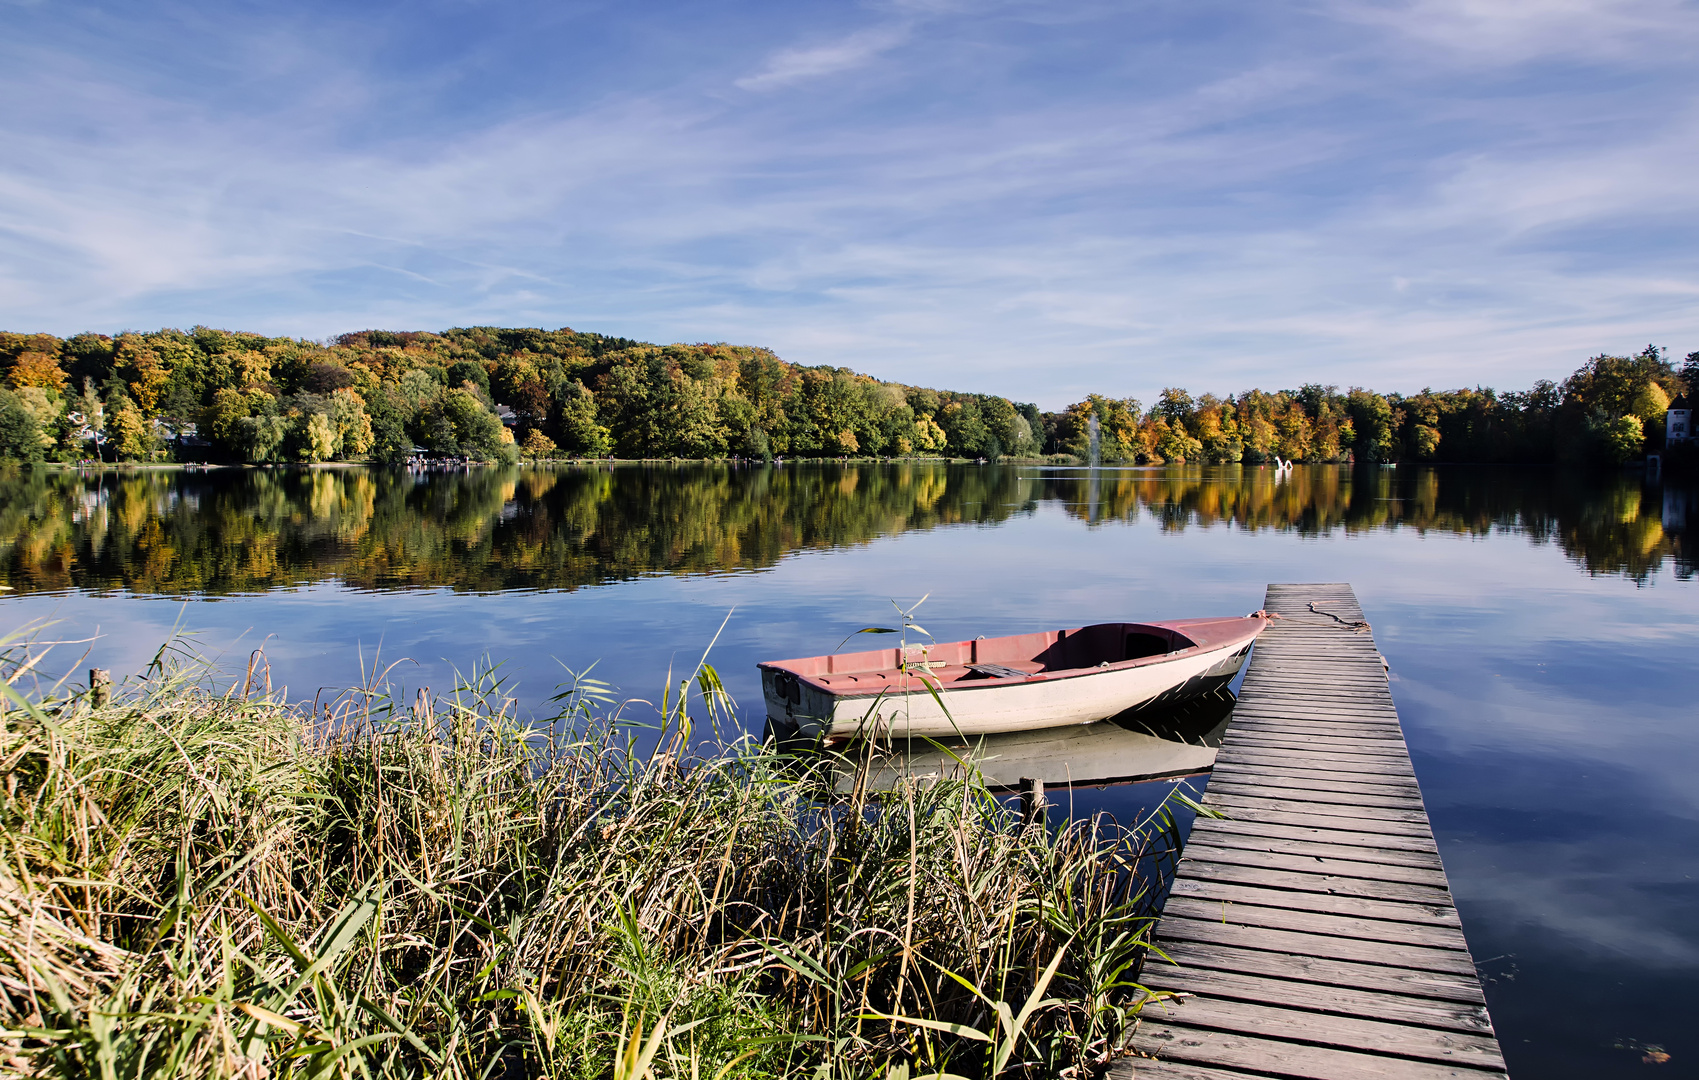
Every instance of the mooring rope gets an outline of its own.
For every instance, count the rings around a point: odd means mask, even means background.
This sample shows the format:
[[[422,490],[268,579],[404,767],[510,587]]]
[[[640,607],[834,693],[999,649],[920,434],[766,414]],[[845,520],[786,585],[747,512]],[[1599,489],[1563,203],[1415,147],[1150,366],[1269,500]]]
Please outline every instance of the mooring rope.
[[[1313,600],[1308,605],[1310,612],[1327,616],[1339,623],[1359,633],[1369,632],[1371,628],[1369,623],[1363,620],[1348,620],[1336,614],[1319,608]]]

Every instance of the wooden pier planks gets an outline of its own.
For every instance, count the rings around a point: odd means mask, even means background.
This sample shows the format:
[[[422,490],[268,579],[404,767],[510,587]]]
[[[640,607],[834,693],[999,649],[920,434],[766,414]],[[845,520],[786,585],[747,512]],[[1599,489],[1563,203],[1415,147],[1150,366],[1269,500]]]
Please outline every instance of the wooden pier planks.
[[[1260,637],[1203,803],[1228,817],[1197,819],[1155,939],[1173,964],[1152,956],[1141,979],[1148,988],[1191,996],[1147,1004],[1133,1043],[1140,1056],[1117,1063],[1110,1076],[1179,1080],[1346,1080],[1350,1078],[1495,1080],[1505,1069],[1414,775],[1381,659],[1351,588],[1345,584],[1269,585],[1264,608],[1280,616]]]

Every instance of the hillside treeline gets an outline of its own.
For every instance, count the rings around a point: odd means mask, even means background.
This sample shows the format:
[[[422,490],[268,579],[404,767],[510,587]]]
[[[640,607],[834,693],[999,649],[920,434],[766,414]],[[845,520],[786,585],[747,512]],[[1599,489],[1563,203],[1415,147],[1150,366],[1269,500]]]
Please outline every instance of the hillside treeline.
[[[762,347],[653,344],[568,330],[458,328],[443,333],[364,331],[323,343],[201,328],[106,336],[0,333],[0,458],[14,460],[323,462],[333,460],[398,461],[417,451],[491,461],[550,456],[649,458],[908,456],[1000,457],[1090,453],[1090,418],[1097,417],[1101,461],[1132,463],[1307,461],[1624,461],[1660,444],[1669,399],[1699,381],[1699,352],[1680,371],[1655,347],[1629,357],[1597,356],[1560,384],[1544,380],[1525,393],[1481,388],[1405,395],[1310,385],[1297,390],[1252,390],[1224,397],[1169,388],[1153,406],[1095,394],[1057,414],[995,396],[885,382],[847,369],[789,364]]]
[[[0,372],[8,392],[0,407],[0,451],[17,458],[137,460],[204,459],[263,462],[404,458],[416,447],[432,453],[508,461],[520,455],[655,458],[1038,453],[1039,411],[995,396],[940,391],[885,382],[841,368],[809,368],[784,362],[767,349],[721,345],[654,345],[574,331],[474,328],[434,333],[359,332],[324,344],[202,328],[108,337],[0,334]]]
[[[1583,461],[1617,464],[1663,446],[1665,416],[1671,400],[1689,386],[1699,387],[1699,351],[1688,355],[1680,371],[1653,345],[1634,356],[1595,356],[1561,383],[1541,379],[1528,391],[1498,392],[1490,388],[1422,392],[1412,395],[1314,385],[1278,392],[1252,390],[1223,398],[1170,387],[1148,411],[1137,401],[1092,395],[1061,414],[1045,414],[1046,449],[1083,456],[1088,452],[1090,417],[1099,419],[1101,460],[1143,464],[1171,462],[1260,463],[1276,457],[1298,462],[1409,461],[1504,463]]]

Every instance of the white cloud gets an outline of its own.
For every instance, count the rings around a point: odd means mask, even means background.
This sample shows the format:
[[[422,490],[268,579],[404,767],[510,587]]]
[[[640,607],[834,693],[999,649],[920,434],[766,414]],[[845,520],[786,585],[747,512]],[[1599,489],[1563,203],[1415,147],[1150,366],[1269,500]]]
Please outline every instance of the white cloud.
[[[1627,59],[1648,44],[1667,49],[1673,42],[1699,37],[1693,6],[1684,0],[1341,0],[1330,8],[1338,17],[1388,29],[1407,40],[1439,49],[1454,57],[1476,63],[1515,64],[1542,57],[1560,56],[1599,60]]]
[[[769,90],[826,75],[836,74],[865,66],[886,52],[904,43],[911,29],[906,23],[862,30],[825,44],[783,49],[771,56],[761,72],[736,80],[736,86],[748,90]]]

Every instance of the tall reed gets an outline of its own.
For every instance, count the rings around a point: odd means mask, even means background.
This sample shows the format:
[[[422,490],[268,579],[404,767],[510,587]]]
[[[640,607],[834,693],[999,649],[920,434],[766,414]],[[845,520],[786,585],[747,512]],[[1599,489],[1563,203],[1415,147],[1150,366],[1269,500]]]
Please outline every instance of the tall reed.
[[[1134,980],[1150,924],[1151,860],[1173,850],[1168,818],[1134,834],[1103,820],[1023,827],[974,774],[871,789],[872,755],[795,758],[748,739],[695,739],[696,721],[724,722],[729,699],[706,664],[662,700],[657,731],[639,739],[601,686],[581,679],[558,697],[559,714],[523,724],[497,669],[478,668],[450,693],[402,701],[379,680],[311,707],[220,679],[199,659],[170,647],[101,705],[76,688],[39,679],[39,648],[14,640],[0,657],[7,698],[0,733],[0,1072],[77,1077],[612,1077],[1088,1075],[1117,1052],[1142,995]]]

